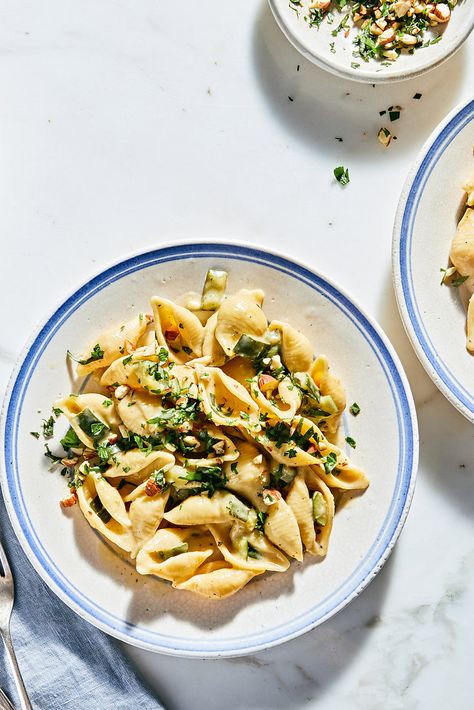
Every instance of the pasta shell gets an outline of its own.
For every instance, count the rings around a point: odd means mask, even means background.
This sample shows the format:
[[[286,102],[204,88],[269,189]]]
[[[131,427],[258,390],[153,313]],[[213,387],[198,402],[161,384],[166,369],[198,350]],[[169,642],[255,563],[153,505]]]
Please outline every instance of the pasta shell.
[[[82,377],[100,368],[106,367],[125,353],[127,354],[135,349],[139,340],[144,334],[152,317],[143,314],[139,314],[125,324],[118,327],[105,331],[89,345],[85,349],[79,358],[81,360],[87,360],[97,345],[103,353],[102,357],[84,365],[79,363],[77,366],[77,374]]]
[[[109,461],[109,466],[103,475],[107,478],[123,478],[133,483],[140,484],[151,476],[152,472],[164,469],[167,470],[174,464],[175,460],[173,455],[164,451],[151,451],[148,455],[144,452],[137,449],[132,449],[124,452],[117,452]]]
[[[241,336],[246,335],[259,339],[263,338],[267,330],[267,320],[261,308],[264,295],[261,290],[251,290],[242,289],[233,296],[225,299],[217,312],[217,322],[215,330],[215,337],[226,355],[230,357],[234,356],[234,348]]]
[[[131,527],[131,523],[122,498],[117,490],[101,475],[96,476],[95,474],[90,473],[89,476],[94,475],[95,481],[96,492],[103,506],[111,516],[113,518],[118,522],[125,527]]]
[[[474,293],[469,300],[467,315],[467,348],[470,352],[474,352]]]
[[[220,369],[195,365],[198,382],[198,389],[202,399],[202,407],[205,413],[215,424],[223,426],[240,426],[258,431],[260,428],[258,407],[241,384],[224,374]]]
[[[124,526],[112,517],[106,524],[93,509],[91,505],[97,497],[96,482],[94,476],[88,475],[81,486],[77,487],[76,492],[79,505],[84,516],[88,523],[102,535],[120,548],[127,552],[131,551],[134,545],[134,541],[130,526]]]
[[[474,209],[468,208],[459,223],[451,247],[450,257],[453,264],[461,275],[467,275],[474,278]]]
[[[209,358],[207,364],[211,366],[220,366],[224,364],[226,360],[226,354],[217,340],[215,335],[218,318],[218,311],[210,317],[205,326],[202,351],[202,355]]]
[[[75,396],[72,395],[54,403],[54,407],[59,408],[69,421],[71,426],[83,444],[89,448],[94,448],[94,442],[90,436],[82,429],[78,421],[77,416],[88,409],[96,419],[103,423],[114,433],[118,433],[118,428],[121,422],[116,413],[115,406],[110,404],[110,400],[103,395],[95,393],[88,393]]]
[[[305,468],[300,470],[297,474],[292,483],[286,498],[286,502],[293,512],[297,521],[302,541],[307,551],[314,554],[316,542],[316,539],[311,499],[309,493],[305,480],[304,473]]]
[[[250,509],[231,493],[219,490],[211,498],[206,494],[196,495],[190,496],[177,506],[164,514],[164,518],[169,522],[175,525],[197,525],[215,523],[228,522],[235,518],[247,520],[250,513]]]
[[[226,487],[230,490],[242,496],[250,501],[255,508],[259,509],[263,509],[262,496],[263,490],[268,487],[270,478],[267,464],[264,458],[257,448],[249,442],[240,441],[236,443],[239,455],[237,461],[233,465],[229,463],[225,465],[224,469],[227,480]]]
[[[292,510],[282,497],[268,507],[268,512],[264,527],[265,534],[271,542],[277,546],[290,556],[302,562],[303,557],[303,552],[301,539],[297,520]]]
[[[161,492],[151,496],[146,493],[146,481],[137,488],[133,499],[130,505],[128,513],[135,541],[134,548],[131,555],[132,559],[136,557],[137,553],[146,542],[151,539],[156,532],[163,518],[164,510],[170,494],[169,489],[161,494]]]
[[[242,589],[249,581],[259,573],[246,570],[227,568],[221,568],[207,573],[195,575],[183,582],[172,584],[175,588],[193,592],[210,599],[222,599],[228,597]]]
[[[313,469],[309,468],[305,470],[305,479],[308,486],[311,490],[320,492],[324,499],[326,507],[327,517],[327,521],[325,525],[316,527],[316,539],[315,546],[313,550],[308,549],[308,551],[321,556],[325,556],[328,550],[329,540],[332,528],[335,513],[334,498],[329,488],[323,480],[317,475]]]
[[[153,574],[170,581],[183,580],[189,577],[214,553],[215,545],[212,536],[205,530],[197,528],[166,528],[158,530],[155,534],[142,548],[138,553],[136,563],[137,571],[141,574]]]
[[[235,549],[230,536],[231,525],[220,524],[222,525],[209,525],[208,527],[215,540],[220,552],[228,563],[237,568],[255,571],[262,571],[267,570],[281,572],[286,570],[289,566],[289,561],[281,551],[272,545],[266,537],[261,533],[254,531],[246,535],[247,540],[260,555],[258,559],[251,557],[243,557]]]
[[[309,369],[313,360],[313,349],[308,339],[291,325],[278,321],[272,321],[269,326],[270,331],[276,330],[281,332],[281,357],[284,364],[290,372],[307,372]]]
[[[195,314],[167,299],[154,296],[151,300],[155,321],[155,328],[157,340],[160,345],[166,347],[170,352],[170,356],[175,362],[183,364],[196,357],[201,357],[204,334],[203,326]]]

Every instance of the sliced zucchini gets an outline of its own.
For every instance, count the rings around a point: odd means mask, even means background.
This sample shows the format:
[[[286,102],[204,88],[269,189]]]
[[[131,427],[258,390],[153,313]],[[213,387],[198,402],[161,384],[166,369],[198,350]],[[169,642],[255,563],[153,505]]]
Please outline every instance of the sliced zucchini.
[[[189,549],[188,543],[185,542],[181,544],[167,550],[160,550],[156,552],[157,555],[160,561],[165,561],[172,557],[176,556],[180,554],[188,552],[188,547]]]
[[[316,523],[321,526],[325,526],[327,522],[327,508],[326,503],[322,494],[317,490],[313,495],[312,500],[313,518]]]
[[[225,293],[228,275],[226,271],[221,270],[209,269],[206,276],[201,299],[201,310],[210,311],[214,311],[219,308],[223,299]]]

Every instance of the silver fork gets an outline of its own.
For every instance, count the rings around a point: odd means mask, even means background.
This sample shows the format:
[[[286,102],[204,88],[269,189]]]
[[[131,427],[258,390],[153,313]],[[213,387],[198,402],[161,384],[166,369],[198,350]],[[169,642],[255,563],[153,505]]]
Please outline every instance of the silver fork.
[[[10,619],[13,607],[14,599],[14,585],[12,573],[4,550],[0,542],[0,632],[12,669],[22,710],[33,710],[27,694],[16,658],[10,634]]]

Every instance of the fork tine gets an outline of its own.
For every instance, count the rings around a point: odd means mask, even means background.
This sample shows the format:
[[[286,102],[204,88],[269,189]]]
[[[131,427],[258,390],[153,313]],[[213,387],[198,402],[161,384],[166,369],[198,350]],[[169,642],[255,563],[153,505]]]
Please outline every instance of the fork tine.
[[[0,541],[0,562],[3,568],[3,578],[10,580],[12,579],[12,575],[11,571],[6,554]]]

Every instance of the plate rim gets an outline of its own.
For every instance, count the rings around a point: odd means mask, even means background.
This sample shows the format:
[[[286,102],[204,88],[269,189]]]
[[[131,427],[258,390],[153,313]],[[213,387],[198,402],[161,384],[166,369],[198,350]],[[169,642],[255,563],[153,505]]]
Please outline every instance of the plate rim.
[[[329,58],[325,58],[308,48],[293,31],[283,16],[278,5],[279,0],[268,0],[271,11],[277,23],[287,40],[307,59],[322,69],[341,78],[361,83],[385,84],[391,82],[399,82],[416,78],[437,68],[451,57],[460,49],[474,29],[474,7],[471,7],[471,12],[469,20],[457,38],[448,43],[446,52],[440,55],[437,60],[431,62],[427,60],[416,65],[416,68],[402,70],[388,74],[378,71],[361,71],[350,68],[343,68]]]
[[[418,428],[415,406],[409,384],[399,358],[385,333],[375,320],[340,286],[320,272],[276,250],[242,240],[230,242],[210,239],[193,239],[166,243],[146,251],[142,249],[115,260],[98,270],[62,299],[57,307],[52,309],[36,328],[23,348],[11,375],[2,406],[0,436],[3,454],[0,470],[0,481],[8,514],[16,535],[29,561],[50,589],[82,618],[112,636],[126,643],[154,652],[184,657],[211,658],[242,656],[262,651],[295,638],[309,631],[333,616],[358,596],[375,577],[387,560],[403,527],[411,505],[417,476],[419,445]],[[15,452],[15,442],[11,445],[8,431],[11,427],[10,414],[13,393],[18,383],[22,369],[35,345],[40,341],[43,333],[47,334],[51,321],[70,300],[90,291],[92,284],[107,273],[119,270],[127,264],[138,262],[138,270],[145,267],[145,259],[170,251],[175,251],[173,259],[187,250],[185,257],[193,259],[204,246],[224,259],[251,253],[257,254],[267,267],[280,260],[289,270],[289,275],[295,278],[294,270],[301,272],[331,288],[354,309],[358,316],[368,324],[385,349],[384,362],[391,365],[400,382],[401,394],[405,397],[402,423],[408,427],[408,439],[404,429],[399,429],[398,440],[408,444],[409,458],[407,466],[401,461],[403,490],[401,490],[397,522],[375,562],[359,584],[327,613],[294,631],[263,642],[252,641],[253,636],[247,636],[247,645],[237,648],[193,649],[183,648],[183,639],[174,636],[175,646],[165,646],[134,637],[122,629],[111,628],[109,624],[91,614],[72,598],[64,592],[38,557],[21,525],[20,516],[7,480],[14,463],[6,458],[10,445]],[[387,516],[382,523],[381,530],[387,525]],[[125,625],[130,623],[124,619],[119,619]],[[22,405],[16,414],[21,413]]]
[[[428,334],[423,324],[423,320],[416,312],[416,305],[409,294],[412,283],[408,267],[410,260],[407,251],[413,231],[413,226],[419,203],[422,197],[425,182],[445,150],[465,126],[474,121],[474,94],[456,105],[434,129],[423,145],[405,180],[397,207],[392,236],[392,276],[397,303],[403,325],[417,356],[425,370],[435,385],[448,401],[470,421],[474,424],[474,393],[468,393],[465,401],[457,394],[449,384],[449,379],[454,378],[449,368],[440,361],[434,348],[424,335],[424,331]],[[466,112],[469,120],[462,124]],[[436,367],[434,361],[439,362]]]

